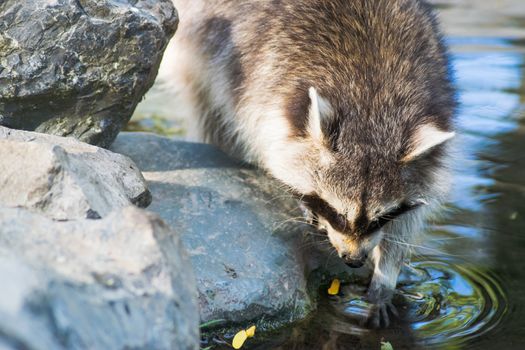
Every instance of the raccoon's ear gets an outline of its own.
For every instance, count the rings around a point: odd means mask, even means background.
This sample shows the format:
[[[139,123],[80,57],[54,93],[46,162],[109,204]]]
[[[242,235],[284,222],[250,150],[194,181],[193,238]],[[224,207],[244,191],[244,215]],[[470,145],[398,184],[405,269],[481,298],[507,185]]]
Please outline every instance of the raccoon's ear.
[[[327,102],[322,98],[318,95],[317,90],[313,87],[309,88],[310,105],[308,123],[308,131],[313,139],[319,141],[323,141],[323,134],[321,126],[322,122],[322,119],[328,112],[329,107]]]
[[[429,151],[437,146],[442,144],[446,142],[455,137],[455,133],[443,131],[438,128],[432,123],[428,123],[417,128],[417,129],[412,139],[411,144],[412,145],[409,153],[402,158],[402,162],[409,162],[418,158],[425,154]]]

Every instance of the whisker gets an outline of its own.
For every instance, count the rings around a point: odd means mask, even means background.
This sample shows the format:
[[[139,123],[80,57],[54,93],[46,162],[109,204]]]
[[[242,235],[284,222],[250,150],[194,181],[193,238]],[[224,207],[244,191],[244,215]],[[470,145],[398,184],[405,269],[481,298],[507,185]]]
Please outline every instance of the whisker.
[[[461,240],[464,239],[472,239],[469,237],[451,237],[447,238],[430,238],[427,240],[432,241],[438,242],[445,241]]]
[[[337,254],[336,250],[334,249],[333,249],[328,256],[325,263],[324,269],[326,269],[331,258],[334,253]]]
[[[265,201],[266,205],[267,204],[271,203],[278,199],[283,198],[295,198],[295,196],[290,194],[282,194],[271,197],[269,200]]]
[[[301,221],[300,219],[305,219],[302,217],[291,217],[293,218],[289,218],[280,222],[276,222],[274,227],[277,228],[279,228],[287,223],[292,222],[307,224],[309,224],[309,223],[305,221]]]
[[[328,241],[314,241],[310,242],[307,242],[300,245],[301,250],[302,249],[312,247],[326,248],[331,246],[331,243]]]
[[[457,255],[451,254],[432,248],[420,245],[412,244],[405,242],[398,241],[389,239],[385,237],[384,239],[389,242],[413,248],[421,249],[437,253],[441,255],[449,256],[454,257],[461,257],[461,255]],[[418,252],[414,252],[415,255]]]

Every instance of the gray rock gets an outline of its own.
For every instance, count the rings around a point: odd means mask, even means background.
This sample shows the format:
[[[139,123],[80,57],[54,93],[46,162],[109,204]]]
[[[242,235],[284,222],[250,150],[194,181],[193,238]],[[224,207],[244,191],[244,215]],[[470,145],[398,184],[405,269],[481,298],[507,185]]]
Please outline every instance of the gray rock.
[[[0,280],[4,281],[0,290],[0,348],[41,350],[56,349],[199,349],[199,326],[195,282],[189,260],[182,249],[178,236],[157,216],[133,207],[128,207],[101,220],[85,220],[66,222],[56,222],[23,209],[0,207]]]
[[[157,213],[182,235],[182,240],[190,255],[197,281],[202,323],[220,319],[245,324],[249,321],[258,320],[260,327],[273,328],[303,319],[315,307],[307,292],[306,272],[307,268],[303,259],[304,233],[305,227],[296,223],[291,218],[300,216],[296,201],[279,189],[279,185],[258,171],[238,164],[210,145],[182,142],[147,134],[121,133],[111,150],[130,156],[142,170],[153,196],[153,201],[149,209]]]
[[[178,24],[178,15],[170,0],[2,0],[0,4],[0,125],[18,129],[31,130],[65,136],[73,136],[83,141],[105,147],[109,146],[120,130],[128,121],[141,98],[154,82],[164,50]]]
[[[24,207],[58,220],[66,220],[84,218],[94,219],[106,216],[113,210],[133,204],[145,208],[152,200],[144,179],[137,166],[127,157],[68,138],[10,129],[0,126],[0,205],[12,207]]]

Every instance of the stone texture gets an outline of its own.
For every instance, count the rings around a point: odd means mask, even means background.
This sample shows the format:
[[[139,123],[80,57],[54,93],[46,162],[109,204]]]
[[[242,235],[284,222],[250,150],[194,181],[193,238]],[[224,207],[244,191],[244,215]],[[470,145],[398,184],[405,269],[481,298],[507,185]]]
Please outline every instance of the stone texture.
[[[133,204],[142,207],[149,205],[151,198],[144,179],[137,166],[127,157],[68,138],[16,130],[0,127],[0,204],[12,207],[24,207],[58,220],[66,220],[84,218],[97,218],[106,216],[113,210]]]
[[[256,319],[261,329],[273,328],[305,318],[314,306],[308,294],[306,276],[307,267],[303,257],[305,227],[296,223],[291,218],[300,216],[296,201],[279,189],[279,185],[258,171],[238,164],[210,145],[182,142],[147,134],[121,133],[112,147],[113,151],[127,155],[134,160],[143,172],[153,196],[153,201],[149,209],[157,213],[181,234],[181,238],[189,253],[196,274],[202,323],[219,319],[242,324]]]
[[[4,0],[0,4],[0,125],[18,129],[31,130],[65,136],[73,136],[83,141],[105,147],[109,146],[119,131],[128,121],[141,98],[154,82],[164,50],[178,23],[178,15],[170,0]]]
[[[67,222],[57,222],[23,209],[0,207],[0,279],[4,282],[0,291],[0,348],[41,350],[56,349],[199,349],[198,316],[195,282],[189,260],[183,250],[178,236],[157,216],[133,207],[124,208],[102,220],[83,220]]]

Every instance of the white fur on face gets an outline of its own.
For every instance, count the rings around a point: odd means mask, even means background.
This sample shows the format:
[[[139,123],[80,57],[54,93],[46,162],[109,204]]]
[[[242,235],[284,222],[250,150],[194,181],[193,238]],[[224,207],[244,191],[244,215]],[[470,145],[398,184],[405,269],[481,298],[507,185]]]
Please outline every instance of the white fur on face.
[[[271,175],[301,193],[308,194],[316,191],[315,181],[312,173],[307,165],[308,161],[302,157],[310,152],[308,145],[304,143],[287,141],[283,142],[275,141],[267,155],[263,160],[265,167],[270,171]]]
[[[314,88],[310,88],[309,93],[311,104],[308,118],[308,133],[310,137],[294,139],[290,137],[292,131],[289,122],[284,116],[284,103],[280,101],[273,101],[271,109],[264,105],[246,104],[236,115],[250,116],[250,118],[244,118],[243,127],[238,130],[248,146],[248,154],[258,155],[257,160],[275,177],[301,193],[305,194],[319,192],[314,174],[322,167],[329,167],[334,161],[331,151],[326,147],[321,127],[321,118],[328,117],[331,112],[330,106],[323,98],[319,96]]]
[[[455,137],[455,132],[446,132],[438,129],[434,124],[430,123],[421,126],[417,129],[412,142],[413,148],[409,154],[405,156],[402,160],[404,162],[408,162],[415,159],[437,146],[444,143],[449,140]]]
[[[320,216],[319,221],[319,226],[325,228],[330,242],[336,250],[340,258],[344,255],[351,257],[359,257],[365,254],[368,255],[380,242],[383,236],[383,232],[379,231],[367,237],[361,238],[360,239],[344,234],[333,229],[329,223],[329,222]]]

